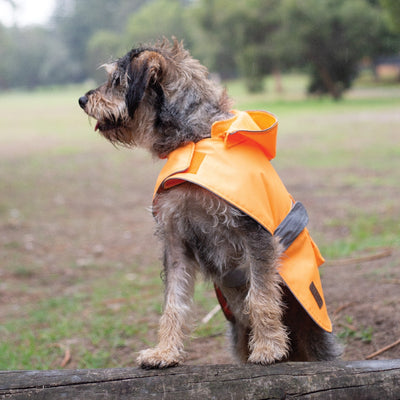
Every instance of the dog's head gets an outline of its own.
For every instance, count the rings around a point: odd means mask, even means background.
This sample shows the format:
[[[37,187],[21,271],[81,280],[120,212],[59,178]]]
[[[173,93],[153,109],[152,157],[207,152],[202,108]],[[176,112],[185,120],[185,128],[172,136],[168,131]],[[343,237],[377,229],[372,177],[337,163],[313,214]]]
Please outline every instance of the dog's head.
[[[79,99],[80,106],[87,114],[97,120],[96,130],[113,143],[129,146],[139,145],[160,156],[165,156],[172,150],[185,142],[199,140],[209,134],[210,122],[207,126],[207,133],[196,125],[203,115],[198,115],[200,109],[208,108],[210,115],[207,119],[229,109],[226,95],[213,83],[207,77],[207,70],[184,49],[181,43],[174,41],[173,46],[165,40],[157,45],[134,49],[120,59],[104,66],[108,74],[108,81],[96,89],[88,92]]]
[[[152,102],[156,107],[161,105],[164,100],[164,93],[161,85],[166,67],[166,60],[158,48],[140,48],[131,51],[123,57],[112,63],[104,65],[108,75],[108,81],[96,89],[88,92],[79,99],[79,104],[87,114],[97,120],[96,129],[112,142],[127,145],[133,145],[136,141],[133,131],[135,116],[140,111],[152,114]],[[149,115],[145,118],[142,114],[141,119],[143,123],[155,116]]]

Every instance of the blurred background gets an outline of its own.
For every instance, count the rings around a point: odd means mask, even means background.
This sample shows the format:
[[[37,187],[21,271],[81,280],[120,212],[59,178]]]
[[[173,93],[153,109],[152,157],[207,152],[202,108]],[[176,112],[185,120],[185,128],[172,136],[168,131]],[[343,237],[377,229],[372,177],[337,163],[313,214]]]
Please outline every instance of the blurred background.
[[[394,0],[59,0],[0,0],[0,369],[97,368],[134,366],[137,352],[156,343],[158,321],[162,309],[161,252],[153,231],[153,219],[149,210],[154,182],[163,164],[140,149],[117,149],[93,131],[95,126],[79,107],[78,98],[107,78],[99,66],[125,54],[131,47],[174,35],[218,78],[239,109],[264,109],[276,114],[279,121],[277,156],[273,163],[292,195],[306,205],[310,218],[309,229],[327,261],[320,269],[327,305],[337,334],[345,346],[344,359],[400,358],[400,201],[400,1]],[[204,319],[217,305],[212,285],[198,280],[193,313],[195,325],[188,346],[188,364],[232,363],[225,334],[226,322],[220,310],[210,319]]]
[[[88,79],[102,80],[103,74],[95,69],[103,63],[124,54],[135,45],[159,38],[175,36],[183,41],[192,54],[223,79],[244,78],[248,90],[255,92],[263,90],[263,78],[273,73],[278,80],[281,73],[295,70],[302,71],[309,76],[308,91],[312,93],[328,93],[338,99],[350,86],[359,73],[366,69],[377,79],[384,76],[399,79],[400,21],[399,1],[393,0],[283,0],[252,0],[245,2],[234,2],[226,0],[116,0],[112,2],[105,0],[43,0],[39,2],[16,0],[0,0],[0,89],[24,88],[82,82]]]

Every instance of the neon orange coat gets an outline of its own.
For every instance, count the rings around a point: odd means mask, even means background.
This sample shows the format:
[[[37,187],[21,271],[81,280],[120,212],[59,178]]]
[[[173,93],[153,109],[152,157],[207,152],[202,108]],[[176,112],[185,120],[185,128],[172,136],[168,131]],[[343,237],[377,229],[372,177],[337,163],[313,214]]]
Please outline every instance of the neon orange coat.
[[[211,132],[211,137],[195,143],[190,143],[172,152],[158,177],[154,193],[154,201],[158,193],[186,181],[199,185],[209,190],[244,212],[262,225],[272,234],[292,209],[294,201],[269,161],[276,155],[277,120],[273,115],[262,111],[245,112],[233,111],[235,117],[214,123]],[[322,289],[318,268],[324,260],[305,227],[283,254],[279,273],[290,290],[317,324],[327,331],[332,331],[332,326],[327,311]]]

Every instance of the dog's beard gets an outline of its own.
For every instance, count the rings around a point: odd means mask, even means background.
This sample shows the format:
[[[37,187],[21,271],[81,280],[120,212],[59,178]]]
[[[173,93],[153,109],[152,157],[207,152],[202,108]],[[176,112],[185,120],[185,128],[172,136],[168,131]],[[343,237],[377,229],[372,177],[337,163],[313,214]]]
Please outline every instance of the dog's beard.
[[[130,146],[134,144],[132,136],[132,131],[130,128],[130,122],[125,105],[121,102],[118,106],[111,110],[111,109],[104,108],[100,111],[99,109],[95,109],[93,114],[90,116],[96,119],[96,124],[94,129],[111,142],[111,143],[126,146]]]
[[[103,120],[97,120],[96,126],[95,127],[95,131],[98,131],[103,134],[109,131],[119,130],[118,129],[123,126],[122,125],[121,121],[115,120],[115,118],[111,119],[107,118]]]
[[[131,132],[129,128],[125,126],[116,124],[111,121],[98,121],[95,127],[95,131],[99,132],[99,133],[113,144],[116,145],[127,146],[131,146],[135,145]]]

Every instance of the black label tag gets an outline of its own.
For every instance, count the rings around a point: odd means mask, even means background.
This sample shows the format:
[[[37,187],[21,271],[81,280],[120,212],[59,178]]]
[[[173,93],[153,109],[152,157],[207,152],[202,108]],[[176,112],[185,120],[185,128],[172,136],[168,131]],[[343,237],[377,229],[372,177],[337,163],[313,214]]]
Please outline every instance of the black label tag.
[[[310,290],[313,296],[316,301],[319,308],[321,309],[323,305],[323,300],[318,291],[318,290],[315,285],[314,282],[312,282],[309,287]]]

